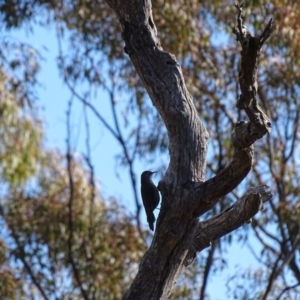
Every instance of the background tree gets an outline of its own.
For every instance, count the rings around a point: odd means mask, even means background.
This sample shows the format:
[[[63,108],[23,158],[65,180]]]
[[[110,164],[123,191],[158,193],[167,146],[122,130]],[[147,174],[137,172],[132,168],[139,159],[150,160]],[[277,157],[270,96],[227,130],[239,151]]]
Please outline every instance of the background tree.
[[[223,268],[226,250],[233,240],[246,242],[260,263],[260,269],[241,270],[241,274],[235,274],[229,284],[232,293],[240,298],[295,297],[299,280],[299,265],[296,258],[299,253],[299,199],[299,127],[299,77],[299,52],[298,3],[277,1],[266,4],[262,1],[251,1],[244,9],[249,30],[254,34],[263,28],[271,16],[275,19],[278,30],[261,53],[258,77],[258,101],[272,121],[272,134],[267,136],[267,145],[264,141],[256,143],[256,162],[243,185],[222,199],[204,218],[208,218],[230,207],[242,194],[246,187],[266,183],[272,187],[274,197],[259,218],[254,218],[251,226],[247,226],[213,244],[209,251],[206,262],[203,258],[197,260],[195,292],[203,299],[206,292],[208,277],[212,270]],[[147,151],[147,161],[153,163],[158,153],[166,153],[167,145],[166,131],[162,130],[160,118],[151,106],[127,56],[123,52],[119,23],[107,5],[101,1],[62,1],[53,3],[45,1],[6,1],[1,3],[2,21],[10,28],[17,26],[31,26],[33,20],[43,23],[55,21],[58,29],[58,38],[62,45],[59,60],[59,64],[66,82],[77,100],[82,101],[88,110],[92,111],[116,138],[123,148],[117,162],[128,165],[133,189],[135,193],[136,211],[135,224],[139,224],[140,205],[134,171],[134,160],[144,158]],[[188,89],[192,94],[200,116],[210,135],[207,179],[222,170],[230,161],[234,150],[228,137],[236,121],[246,117],[234,109],[239,95],[237,84],[239,73],[239,47],[231,33],[231,28],[237,12],[230,1],[203,1],[200,6],[197,1],[153,1],[153,16],[163,48],[176,55],[182,69]],[[14,80],[10,80],[9,87],[20,95],[33,95],[33,77],[20,68],[27,65],[14,60],[10,60],[11,56],[4,55],[2,46],[2,60],[6,73],[15,73]],[[109,95],[116,122],[111,125],[100,113],[101,102],[90,101],[90,91],[99,86],[104,87]],[[67,39],[72,47],[65,53],[63,44]],[[21,96],[19,101],[27,104],[29,97]],[[253,244],[252,231],[258,238]],[[160,162],[156,162],[159,169],[164,170]],[[117,103],[116,99],[121,97],[125,100]],[[120,124],[128,126],[122,131]],[[75,280],[74,287],[81,285]],[[130,122],[136,117],[139,122]],[[8,41],[2,41],[2,45],[7,45]],[[28,111],[28,106],[20,106]],[[64,32],[68,33],[64,39]]]
[[[3,73],[1,92],[2,97],[0,108],[2,119],[0,130],[2,143],[1,150],[1,184],[2,188],[1,211],[1,267],[2,281],[0,285],[1,299],[27,299],[36,293],[46,299],[71,297],[73,299],[92,298],[120,298],[123,290],[127,287],[132,276],[127,270],[133,269],[146,248],[131,221],[113,198],[109,205],[102,199],[90,170],[86,169],[82,162],[68,153],[67,160],[57,151],[43,149],[40,121],[25,113],[25,108],[19,105],[18,96],[7,88],[7,79]],[[102,275],[110,273],[109,280]]]

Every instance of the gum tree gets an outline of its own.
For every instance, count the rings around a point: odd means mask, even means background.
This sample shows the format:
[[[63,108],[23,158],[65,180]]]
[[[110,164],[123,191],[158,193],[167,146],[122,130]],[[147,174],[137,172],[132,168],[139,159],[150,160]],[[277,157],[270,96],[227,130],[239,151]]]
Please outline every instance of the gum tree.
[[[245,111],[249,121],[236,123],[231,136],[234,152],[232,162],[211,179],[205,180],[208,133],[200,119],[191,95],[187,91],[180,66],[173,55],[163,50],[157,37],[157,32],[152,15],[151,1],[106,1],[116,13],[122,28],[122,35],[125,42],[124,50],[129,56],[149,95],[153,104],[162,118],[168,133],[170,162],[166,172],[158,185],[162,198],[161,207],[152,244],[141,261],[138,274],[123,299],[167,299],[174,284],[184,268],[191,264],[198,253],[213,241],[240,227],[259,211],[263,202],[270,198],[270,192],[267,186],[252,188],[231,207],[222,213],[204,222],[199,222],[199,217],[214,207],[219,200],[236,187],[249,173],[254,162],[254,142],[271,131],[271,122],[257,102],[257,84],[258,58],[263,44],[274,30],[275,26],[271,19],[261,35],[253,37],[242,23],[242,7],[237,5],[238,19],[234,32],[241,45],[241,71],[239,77],[241,93],[237,103],[237,108]]]

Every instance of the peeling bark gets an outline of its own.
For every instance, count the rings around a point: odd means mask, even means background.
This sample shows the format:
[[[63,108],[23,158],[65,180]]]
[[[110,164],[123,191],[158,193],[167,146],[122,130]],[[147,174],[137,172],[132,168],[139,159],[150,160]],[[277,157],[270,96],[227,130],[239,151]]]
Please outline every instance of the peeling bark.
[[[241,17],[242,7],[237,5],[238,13],[238,25],[234,32],[242,47],[242,70],[240,78],[241,95],[236,107],[245,110],[250,121],[237,123],[232,134],[232,141],[236,151],[231,163],[213,178],[205,181],[206,161],[208,133],[200,120],[191,96],[187,90],[180,67],[173,55],[163,51],[158,39],[155,25],[152,19],[151,0],[105,0],[116,13],[122,26],[122,32],[125,43],[124,51],[128,54],[148,93],[155,107],[161,116],[168,131],[170,162],[167,170],[158,187],[163,198],[152,243],[140,263],[138,274],[123,299],[167,299],[174,284],[184,268],[192,262],[196,255],[213,241],[238,228],[258,212],[263,201],[270,199],[271,195],[267,187],[254,188],[247,193],[230,209],[200,224],[197,218],[210,209],[223,197],[237,186],[248,175],[254,161],[253,152],[253,143],[264,135],[272,129],[270,121],[256,101],[257,85],[257,69],[259,52],[263,44],[275,28],[274,23],[270,22],[261,36],[253,37],[243,25]]]

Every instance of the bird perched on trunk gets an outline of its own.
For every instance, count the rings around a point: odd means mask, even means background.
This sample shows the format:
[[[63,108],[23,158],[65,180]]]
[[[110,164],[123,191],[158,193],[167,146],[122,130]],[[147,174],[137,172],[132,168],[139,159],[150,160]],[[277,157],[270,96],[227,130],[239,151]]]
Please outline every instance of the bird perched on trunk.
[[[141,194],[143,203],[146,213],[147,217],[147,221],[151,230],[153,231],[154,229],[154,224],[155,220],[156,220],[153,212],[156,207],[158,206],[160,199],[159,193],[157,188],[153,182],[151,178],[152,174],[156,173],[157,172],[145,171],[141,174]]]

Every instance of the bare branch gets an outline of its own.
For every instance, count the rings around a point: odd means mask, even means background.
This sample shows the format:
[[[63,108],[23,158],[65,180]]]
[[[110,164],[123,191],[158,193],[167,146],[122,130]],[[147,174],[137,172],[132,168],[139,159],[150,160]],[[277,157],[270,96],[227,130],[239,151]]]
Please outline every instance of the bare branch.
[[[210,270],[213,264],[213,259],[214,253],[216,249],[217,242],[215,240],[212,244],[207,257],[206,261],[205,268],[203,276],[203,280],[201,288],[199,300],[205,300],[205,291],[207,286],[209,273],[210,273]]]
[[[246,193],[231,207],[227,209],[220,214],[206,221],[200,222],[196,231],[194,241],[193,239],[192,249],[190,249],[189,258],[186,263],[190,264],[192,262],[189,259],[195,257],[197,252],[201,251],[205,248],[210,246],[212,242],[229,233],[240,227],[240,226],[244,224],[258,212],[261,208],[263,203],[270,200],[272,197],[272,195],[269,187],[265,186],[260,186],[262,187],[252,188]]]
[[[128,148],[125,140],[121,131],[115,105],[115,102],[114,89],[110,90],[107,89],[109,92],[111,107],[111,108],[113,115],[114,123],[116,130],[117,133],[119,137],[119,143],[120,143],[128,165],[130,178],[135,200],[136,210],[136,219],[139,232],[141,237],[143,238],[143,235],[141,230],[140,217],[141,205],[138,196],[136,179],[133,167],[134,151],[132,157],[130,156]]]
[[[72,103],[72,98],[69,102],[67,113],[67,137],[66,141],[67,145],[67,166],[69,182],[69,188],[70,194],[68,204],[68,223],[69,227],[68,246],[68,251],[69,261],[71,265],[74,275],[82,295],[83,299],[88,300],[89,298],[87,293],[83,286],[80,276],[79,271],[77,268],[76,263],[73,258],[73,240],[74,228],[73,213],[74,191],[74,183],[72,170],[72,166],[71,141],[70,142],[71,132],[70,119]]]
[[[234,28],[233,30],[237,37],[237,39],[240,43],[242,47],[241,56],[242,54],[241,69],[239,80],[242,93],[238,101],[237,108],[244,109],[251,122],[248,125],[249,132],[258,139],[262,137],[266,133],[271,131],[271,123],[269,118],[265,114],[257,102],[256,96],[257,92],[257,81],[258,59],[262,45],[276,28],[272,20],[267,25],[261,36],[256,37],[252,37],[250,33],[245,26],[242,25],[241,10],[240,6],[236,5],[239,12],[238,23],[238,28]]]
[[[93,227],[94,219],[94,206],[96,194],[96,188],[95,181],[94,168],[92,162],[91,152],[90,145],[90,126],[88,118],[86,105],[84,105],[84,110],[83,108],[86,133],[86,156],[84,156],[86,162],[88,166],[90,171],[89,178],[89,183],[91,190],[91,194],[89,206],[89,236],[86,240],[85,242],[86,246],[86,258],[89,259],[91,258],[90,251],[90,243],[93,239],[94,233]]]
[[[245,177],[251,169],[253,160],[253,146],[248,148],[236,150],[234,159],[227,167],[222,170],[214,177],[203,183],[196,183],[194,186],[193,192],[191,196],[194,202],[197,202],[197,207],[194,213],[197,217],[201,215],[210,209],[223,197],[238,185]]]
[[[278,257],[279,253],[275,248],[270,245],[265,241],[264,241],[259,232],[257,228],[258,227],[254,227],[253,229],[255,234],[257,238],[261,243],[265,249],[269,249],[276,257],[277,255]]]
[[[236,149],[235,156],[231,164],[214,177],[203,183],[198,183],[194,186],[193,201],[199,201],[199,205],[194,215],[199,216],[214,206],[220,198],[224,197],[229,192],[237,186],[246,176],[251,169],[253,160],[253,143],[262,137],[271,130],[271,123],[269,119],[258,104],[256,99],[257,89],[257,79],[258,59],[261,47],[263,43],[275,28],[275,25],[270,21],[263,33],[260,37],[252,37],[246,27],[242,25],[242,9],[243,5],[236,4],[238,11],[238,27],[234,28],[234,32],[242,46],[242,60],[241,64],[242,68],[241,74],[239,80],[242,93],[239,100],[237,108],[244,109],[251,122],[238,122],[235,126],[232,136],[232,140],[233,144]]]
[[[267,236],[271,239],[272,239],[278,243],[279,244],[280,244],[280,240],[274,235],[272,234],[263,227],[261,226],[258,228]]]
[[[297,283],[297,284],[290,286],[285,287],[276,299],[276,300],[280,300],[281,298],[284,294],[285,293],[290,290],[300,286],[300,283]]]
[[[271,35],[276,29],[276,27],[275,22],[274,24],[272,17],[269,22],[263,32],[259,38],[260,44],[260,48]]]
[[[102,85],[109,96],[114,123],[114,128],[108,123],[100,112],[96,108],[96,107],[83,96],[78,93],[76,89],[69,81],[67,74],[64,74],[64,80],[71,92],[84,106],[89,108],[93,112],[96,117],[112,135],[119,143],[123,151],[126,161],[128,165],[130,178],[136,206],[136,212],[135,217],[140,235],[143,240],[145,238],[141,229],[140,218],[141,205],[139,199],[137,189],[137,185],[133,165],[136,150],[134,150],[132,156],[130,155],[126,140],[123,136],[122,132],[117,115],[115,104],[114,87],[111,89],[103,83]],[[58,35],[58,37],[60,57],[63,58],[60,36]],[[61,63],[63,68],[65,63],[63,59],[61,59]],[[136,138],[139,139],[139,136]]]
[[[19,253],[20,251],[20,255],[17,255],[17,258],[19,258],[23,264],[26,271],[30,277],[32,281],[32,282],[36,287],[43,297],[46,300],[50,299],[46,294],[41,285],[39,280],[35,275],[30,264],[26,261],[26,255],[24,250],[25,246],[26,245],[21,245],[21,244],[17,235],[14,229],[10,227],[9,229],[11,230],[12,236],[14,240],[16,243],[18,250]]]
[[[237,30],[235,27],[233,28],[234,32],[238,35],[239,33],[240,37],[239,37],[240,39],[244,38],[244,34],[245,32],[243,31],[242,18],[242,9],[244,5],[244,3],[240,4],[236,3],[238,4],[235,4],[235,8],[236,7],[238,11],[238,15],[237,20],[238,25]]]
[[[290,263],[295,254],[295,250],[299,243],[300,239],[300,235],[298,235],[294,242],[291,249],[287,252],[285,251],[281,252],[277,259],[275,263],[272,271],[269,277],[268,284],[268,285],[264,294],[262,300],[266,300],[268,297],[273,285],[277,278],[282,272],[285,266]],[[282,263],[278,266],[278,265],[281,259]]]

